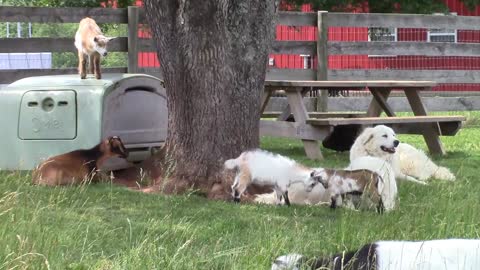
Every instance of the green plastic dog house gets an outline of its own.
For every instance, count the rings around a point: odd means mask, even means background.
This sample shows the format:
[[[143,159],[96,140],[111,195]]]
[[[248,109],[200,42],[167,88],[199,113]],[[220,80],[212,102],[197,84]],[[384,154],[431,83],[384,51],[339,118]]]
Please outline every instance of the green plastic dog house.
[[[161,146],[166,139],[168,115],[166,97],[166,92],[158,78],[143,74],[104,74],[102,79],[98,80],[91,77],[81,80],[79,75],[62,75],[31,77],[18,80],[0,91],[0,125],[3,129],[0,133],[0,170],[31,170],[46,158],[78,149],[89,149],[108,136],[119,136],[130,153],[128,160],[132,162],[138,162],[148,157],[154,148]],[[107,161],[106,169],[116,169],[128,167],[131,163],[118,159]]]

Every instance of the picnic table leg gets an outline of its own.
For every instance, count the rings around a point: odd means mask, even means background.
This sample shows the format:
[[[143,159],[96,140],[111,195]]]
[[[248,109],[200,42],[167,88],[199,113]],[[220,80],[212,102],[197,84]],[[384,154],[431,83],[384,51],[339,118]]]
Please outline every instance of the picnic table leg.
[[[277,117],[277,121],[287,121],[290,116],[292,113],[291,109],[289,104],[287,104],[281,114]],[[308,90],[301,89],[303,90],[301,92],[302,96],[303,98],[308,91]],[[307,114],[308,116],[308,111]]]
[[[303,96],[300,89],[297,91],[288,91],[287,96],[288,102],[293,113],[295,119],[295,123],[305,124],[308,117],[308,114],[305,106],[303,102]],[[322,160],[323,156],[320,150],[320,146],[318,140],[306,140],[302,140],[307,157],[311,159],[315,159]]]
[[[272,90],[270,89],[265,89],[265,90],[262,97],[261,108],[260,115],[262,115],[268,103],[271,96]]]
[[[390,95],[391,89],[382,89],[382,91],[371,91],[374,89],[370,89],[370,93],[371,92],[373,97],[368,108],[367,113],[367,117],[377,117],[381,115],[382,111],[384,108],[381,107],[378,100],[382,100],[379,102],[383,101],[386,105],[386,101]],[[390,108],[387,103],[388,108],[386,109]]]
[[[387,102],[387,99],[391,91],[390,89],[380,89],[370,88],[370,90],[377,105],[390,117],[394,117],[396,116],[393,110]]]
[[[277,118],[277,121],[286,121],[290,116],[292,112],[291,111],[290,106],[288,103],[282,112]]]
[[[429,149],[430,153],[442,155],[446,154],[438,134],[441,134],[439,124],[437,123],[432,123],[430,124],[425,124],[425,128],[423,128],[423,136],[427,145]],[[405,94],[413,111],[414,115],[419,116],[427,116],[427,111],[419,95],[419,91],[415,89],[410,89],[407,91],[405,91]]]

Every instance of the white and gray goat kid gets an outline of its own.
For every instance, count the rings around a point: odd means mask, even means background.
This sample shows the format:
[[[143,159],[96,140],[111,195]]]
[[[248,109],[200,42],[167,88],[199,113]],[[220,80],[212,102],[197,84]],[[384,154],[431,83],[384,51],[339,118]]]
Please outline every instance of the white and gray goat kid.
[[[276,205],[280,204],[283,196],[286,205],[290,205],[287,188],[293,183],[299,182],[304,184],[306,192],[310,192],[318,182],[312,178],[313,169],[304,166],[298,163],[293,160],[281,155],[272,153],[258,149],[243,152],[240,156],[235,159],[230,159],[224,162],[225,168],[232,170],[237,168],[237,173],[232,188],[232,195],[235,202],[239,202],[241,196],[250,184],[254,183],[263,186],[267,185],[272,186],[276,193]]]
[[[367,196],[376,206],[378,211],[381,212],[385,209],[383,203],[382,198],[378,190],[379,185],[384,183],[382,177],[378,174],[369,170],[364,169],[356,170],[318,169],[311,173],[313,179],[321,183],[330,194],[331,202],[330,208],[336,208],[338,203],[347,195],[354,195]]]

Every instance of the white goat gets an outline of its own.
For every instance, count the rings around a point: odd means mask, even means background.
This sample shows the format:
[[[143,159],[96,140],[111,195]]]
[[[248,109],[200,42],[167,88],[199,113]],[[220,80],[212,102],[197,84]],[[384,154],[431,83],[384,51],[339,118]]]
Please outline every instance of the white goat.
[[[340,199],[346,195],[365,195],[376,205],[379,212],[383,212],[384,208],[382,198],[378,191],[379,186],[383,181],[382,177],[378,174],[369,170],[364,169],[358,170],[345,170],[323,169],[315,170],[311,175],[313,179],[318,181],[329,191],[331,200],[330,208],[336,208],[337,205]]]
[[[232,188],[232,195],[235,202],[240,202],[240,197],[250,184],[254,183],[260,185],[272,185],[276,193],[276,205],[281,204],[282,195],[285,201],[285,204],[290,205],[287,188],[293,183],[299,182],[303,183],[307,192],[310,192],[317,183],[311,176],[313,170],[302,165],[286,157],[258,149],[243,152],[238,158],[225,161],[224,166],[228,169],[238,169]]]

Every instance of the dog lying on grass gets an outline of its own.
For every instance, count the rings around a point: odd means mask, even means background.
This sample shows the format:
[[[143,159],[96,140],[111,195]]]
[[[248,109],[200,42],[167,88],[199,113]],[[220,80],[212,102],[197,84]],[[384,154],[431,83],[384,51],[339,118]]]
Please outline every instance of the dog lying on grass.
[[[393,129],[384,125],[378,125],[374,127],[366,128],[356,139],[350,151],[350,160],[351,162],[360,157],[367,156],[371,156],[380,158],[390,163],[394,170],[397,179],[403,179],[421,184],[426,184],[425,181],[431,178],[453,181],[455,177],[448,168],[437,166],[424,152],[419,150],[408,144],[399,142]]]

